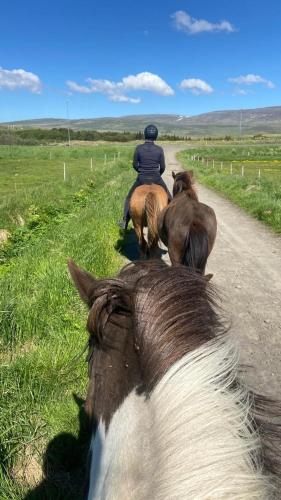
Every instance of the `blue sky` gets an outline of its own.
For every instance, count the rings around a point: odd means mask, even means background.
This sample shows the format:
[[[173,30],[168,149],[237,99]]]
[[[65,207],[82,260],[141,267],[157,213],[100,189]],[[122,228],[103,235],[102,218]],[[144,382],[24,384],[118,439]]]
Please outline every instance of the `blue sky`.
[[[230,2],[221,1],[145,0],[141,2],[104,0],[74,2],[63,0],[45,2],[16,0],[1,5],[0,34],[0,121],[46,117],[66,117],[67,100],[70,118],[83,118],[154,113],[175,113],[181,115],[192,115],[215,110],[248,108],[281,105],[281,2],[277,0],[259,1],[249,0]]]

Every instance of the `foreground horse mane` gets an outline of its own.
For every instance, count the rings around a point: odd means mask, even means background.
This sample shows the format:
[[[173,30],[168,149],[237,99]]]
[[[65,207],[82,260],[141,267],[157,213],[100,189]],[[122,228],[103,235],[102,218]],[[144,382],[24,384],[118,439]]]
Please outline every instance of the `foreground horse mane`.
[[[218,315],[215,288],[201,276],[191,272],[183,266],[169,267],[160,262],[151,261],[126,266],[116,279],[96,281],[95,292],[90,292],[93,302],[88,324],[91,334],[102,349],[109,350],[108,335],[110,330],[113,352],[119,350],[116,326],[126,318],[131,318],[126,327],[130,330],[138,357],[137,362],[141,376],[133,389],[124,393],[106,427],[102,416],[92,445],[93,461],[89,499],[105,498],[143,500],[150,498],[157,500],[197,498],[203,499],[216,498],[259,499],[278,498],[281,474],[281,405],[250,391],[241,383],[238,352]]]

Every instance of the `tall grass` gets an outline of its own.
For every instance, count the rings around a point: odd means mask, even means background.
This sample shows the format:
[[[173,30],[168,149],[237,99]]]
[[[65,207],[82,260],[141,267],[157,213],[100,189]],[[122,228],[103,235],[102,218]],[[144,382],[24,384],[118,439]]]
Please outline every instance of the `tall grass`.
[[[0,227],[8,229],[15,227],[21,219],[25,219],[30,205],[34,205],[42,208],[52,206],[66,208],[73,194],[88,181],[99,182],[99,178],[108,171],[112,163],[116,165],[120,160],[129,165],[131,161],[132,147],[113,146],[73,147],[17,147],[0,146]],[[64,162],[66,169],[66,178],[64,181]]]
[[[39,224],[29,228],[29,237],[20,241],[18,253],[7,254],[0,277],[0,324],[1,334],[0,357],[1,361],[0,382],[1,386],[0,403],[0,452],[1,456],[0,499],[41,498],[56,499],[81,497],[81,473],[78,409],[72,393],[85,397],[87,381],[87,369],[83,353],[87,339],[85,328],[87,313],[70,281],[66,266],[67,258],[71,257],[80,265],[99,276],[116,274],[124,259],[113,249],[120,234],[116,226],[116,219],[122,211],[122,203],[133,175],[127,161],[118,161],[107,165],[106,169],[95,167],[93,183],[89,184],[86,176],[84,185],[79,183],[79,191],[75,193],[66,186],[58,206],[66,206],[65,213],[56,212],[45,220],[43,207],[48,201],[56,208],[56,199],[52,190],[46,189],[45,199],[38,202]],[[37,488],[31,486],[40,478],[41,470],[52,466],[55,461],[56,469],[50,481],[44,479]]]

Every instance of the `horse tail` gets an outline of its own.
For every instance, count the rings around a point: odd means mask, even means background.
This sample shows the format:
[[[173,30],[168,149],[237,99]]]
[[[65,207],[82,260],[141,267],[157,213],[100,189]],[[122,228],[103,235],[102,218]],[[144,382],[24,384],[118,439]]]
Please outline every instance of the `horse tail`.
[[[203,274],[206,266],[207,260],[209,254],[208,243],[208,235],[207,231],[203,225],[199,223],[192,223],[189,231],[187,235],[184,243],[184,247],[182,257],[182,264],[202,274]]]
[[[153,192],[149,192],[146,197],[145,202],[145,211],[147,220],[148,234],[148,248],[154,247],[158,244],[159,238],[157,220],[158,222],[158,216],[161,210],[158,199],[157,194]]]

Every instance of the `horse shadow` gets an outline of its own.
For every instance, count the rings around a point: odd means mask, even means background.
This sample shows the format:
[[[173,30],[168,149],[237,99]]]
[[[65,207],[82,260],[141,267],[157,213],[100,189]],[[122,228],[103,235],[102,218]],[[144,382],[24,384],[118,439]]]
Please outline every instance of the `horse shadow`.
[[[135,232],[133,228],[131,228],[128,230],[119,232],[119,238],[115,245],[115,250],[119,253],[127,258],[128,260],[133,261],[139,260],[140,256],[139,246],[137,240]]]
[[[44,478],[38,486],[28,492],[23,500],[81,500],[85,499],[88,488],[88,468],[89,446],[91,435],[89,421],[84,409],[84,400],[73,394],[73,397],[79,409],[79,432],[77,438],[69,433],[62,433],[56,436],[49,443],[44,454],[42,467]]]
[[[140,251],[138,243],[134,229],[130,228],[129,230],[124,231],[120,231],[119,236],[120,236],[116,243],[114,247],[116,251],[125,257],[132,262],[135,261],[140,260],[141,256],[140,255]],[[167,250],[159,247],[157,253],[154,257],[160,259],[167,254]]]

